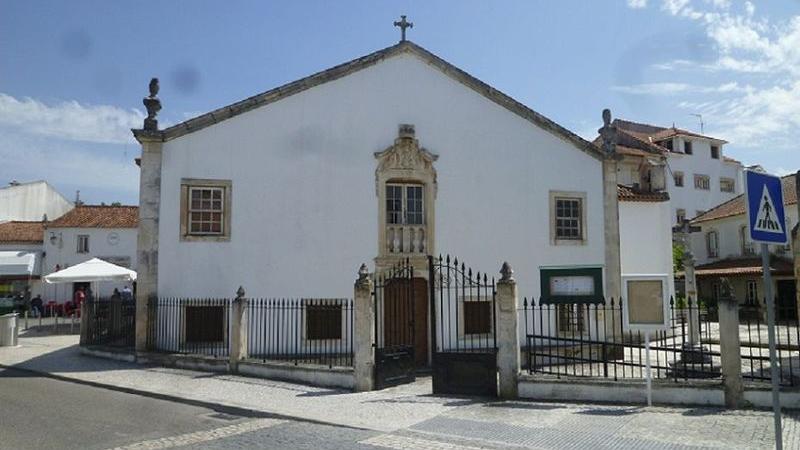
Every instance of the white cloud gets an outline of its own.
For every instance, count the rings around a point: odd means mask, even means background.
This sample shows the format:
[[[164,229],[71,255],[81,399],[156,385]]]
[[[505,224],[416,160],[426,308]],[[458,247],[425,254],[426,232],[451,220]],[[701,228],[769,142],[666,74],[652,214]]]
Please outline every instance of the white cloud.
[[[639,9],[644,8],[647,6],[647,0],[627,0],[627,3],[628,7],[635,9]]]
[[[85,105],[72,101],[51,105],[29,98],[18,99],[0,92],[0,124],[23,132],[68,140],[101,143],[127,143],[132,142],[131,128],[140,128],[145,114],[136,109],[126,110],[114,106],[104,105]]]
[[[82,196],[92,201],[97,201],[135,203],[137,198],[139,179],[139,172],[133,160],[140,153],[136,144],[106,144],[101,146],[57,140],[0,127],[0,159],[3,163],[1,174],[8,179],[0,181],[5,182],[13,179],[29,181],[43,179],[56,186],[72,186],[82,191]],[[68,198],[72,198],[72,192],[63,192]]]
[[[673,95],[683,93],[721,93],[741,91],[746,91],[749,87],[741,87],[737,82],[731,82],[723,84],[719,86],[704,86],[673,82],[662,82],[658,83],[646,83],[624,86],[613,86],[611,89],[615,91],[633,95]]]

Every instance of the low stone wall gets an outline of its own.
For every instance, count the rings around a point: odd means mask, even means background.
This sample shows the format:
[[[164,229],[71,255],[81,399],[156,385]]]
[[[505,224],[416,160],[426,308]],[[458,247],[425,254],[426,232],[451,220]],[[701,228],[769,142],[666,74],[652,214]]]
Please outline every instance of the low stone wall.
[[[241,361],[238,366],[238,374],[270,379],[287,381],[322,387],[347,389],[352,390],[355,386],[354,369],[346,367],[333,367],[297,364],[282,362],[255,362]]]
[[[616,381],[605,379],[560,379],[519,374],[519,398],[546,401],[585,402],[635,404],[646,404],[646,390],[644,381]],[[652,389],[653,404],[667,405],[724,407],[725,403],[723,387],[720,381],[699,380],[677,383],[669,381],[653,380]],[[750,384],[745,386],[744,396],[745,406],[757,408],[772,408],[769,385]],[[783,408],[792,409],[800,409],[800,389],[781,389],[781,400]]]
[[[354,368],[346,367],[336,367],[330,368],[326,366],[280,362],[257,362],[244,360],[239,363],[237,374],[242,375],[268,379],[286,381],[321,387],[353,390],[355,386]],[[96,346],[80,346],[80,353],[88,355],[98,357],[142,364],[153,364],[168,367],[190,370],[221,373],[232,373],[228,359],[221,359],[196,355],[169,354],[146,352],[133,353],[132,349],[120,349]]]

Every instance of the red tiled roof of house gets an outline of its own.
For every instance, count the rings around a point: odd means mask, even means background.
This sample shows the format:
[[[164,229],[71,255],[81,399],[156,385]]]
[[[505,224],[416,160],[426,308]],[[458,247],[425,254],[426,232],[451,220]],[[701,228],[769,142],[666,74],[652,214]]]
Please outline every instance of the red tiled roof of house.
[[[76,207],[61,217],[48,224],[48,228],[138,228],[138,206],[115,206],[93,205],[82,205]]]
[[[744,194],[740,195],[709,210],[693,219],[691,223],[698,223],[746,214],[746,208]],[[784,200],[784,205],[792,205],[797,204],[797,195],[795,185],[795,175],[793,174],[782,177],[782,188]]]
[[[642,202],[661,202],[670,200],[667,192],[648,192],[640,191],[628,186],[618,185],[617,189],[619,201]]]
[[[617,128],[633,134],[642,139],[651,139],[655,141],[678,135],[684,135],[702,138],[727,143],[727,141],[709,136],[674,127],[663,127],[619,119],[615,119],[614,124]]]
[[[699,277],[710,276],[762,275],[762,265],[761,256],[746,258],[728,258],[695,267],[695,275]],[[783,258],[775,257],[770,260],[771,273],[777,275],[792,275],[794,270],[792,261]]]
[[[29,243],[34,244],[43,242],[44,226],[42,221],[10,221],[8,222],[0,223],[0,243],[8,244],[11,243]]]

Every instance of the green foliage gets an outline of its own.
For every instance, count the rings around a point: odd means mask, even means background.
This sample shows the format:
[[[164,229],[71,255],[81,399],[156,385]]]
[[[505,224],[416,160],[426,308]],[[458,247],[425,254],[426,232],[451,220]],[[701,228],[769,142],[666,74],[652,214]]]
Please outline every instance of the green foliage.
[[[683,271],[683,261],[684,251],[683,246],[675,243],[674,242],[672,246],[673,268],[674,272]]]

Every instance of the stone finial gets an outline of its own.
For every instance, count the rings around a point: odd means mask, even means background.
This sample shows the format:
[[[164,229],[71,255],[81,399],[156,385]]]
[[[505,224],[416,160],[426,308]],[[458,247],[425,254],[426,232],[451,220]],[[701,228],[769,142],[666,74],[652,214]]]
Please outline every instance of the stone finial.
[[[362,263],[358,271],[358,282],[362,282],[366,280],[369,276],[369,271],[367,265],[364,263]]]
[[[501,276],[500,281],[513,281],[513,270],[508,262],[504,262],[502,265],[500,272]]]
[[[735,299],[734,291],[730,282],[727,277],[720,277],[720,299],[726,300],[730,299],[731,301]]]
[[[245,294],[245,291],[243,287],[241,285],[236,292],[237,298],[244,298]]]
[[[400,124],[398,128],[398,136],[401,138],[415,138],[415,128],[413,124]]]
[[[161,103],[158,97],[159,87],[159,82],[158,78],[152,78],[149,84],[149,96],[143,99],[143,103],[147,111],[147,116],[144,120],[144,130],[153,130],[153,131],[158,129],[158,122],[156,118],[158,113],[162,108]]]
[[[602,145],[602,149],[607,156],[613,155],[616,153],[617,131],[615,126],[613,126],[611,120],[612,118],[610,109],[603,109],[602,116],[604,124],[598,131],[601,136],[603,142]]]

